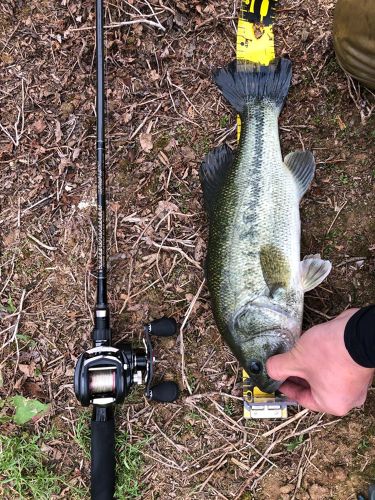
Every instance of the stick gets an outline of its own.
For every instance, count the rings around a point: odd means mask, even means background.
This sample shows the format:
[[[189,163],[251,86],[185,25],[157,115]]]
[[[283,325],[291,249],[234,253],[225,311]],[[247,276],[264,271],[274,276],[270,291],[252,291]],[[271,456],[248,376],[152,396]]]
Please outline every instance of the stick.
[[[161,24],[147,19],[142,18],[130,21],[125,21],[104,26],[104,29],[109,29],[121,27],[123,26],[136,24],[141,23],[147,24],[162,30],[162,31],[166,31],[166,29]],[[93,30],[95,29],[95,26],[87,26],[85,27],[76,28],[72,28],[68,31],[74,32],[78,31]]]
[[[267,437],[271,435],[281,429],[287,426],[291,423],[305,416],[309,411],[308,409],[304,409],[291,418],[272,429],[262,434],[262,437]]]
[[[181,364],[181,368],[183,384],[186,386],[190,394],[192,394],[192,390],[187,380],[185,369],[184,341],[183,332],[189,317],[200,294],[205,283],[205,279],[204,278],[187,311],[184,319],[181,325],[180,332],[180,342]]]

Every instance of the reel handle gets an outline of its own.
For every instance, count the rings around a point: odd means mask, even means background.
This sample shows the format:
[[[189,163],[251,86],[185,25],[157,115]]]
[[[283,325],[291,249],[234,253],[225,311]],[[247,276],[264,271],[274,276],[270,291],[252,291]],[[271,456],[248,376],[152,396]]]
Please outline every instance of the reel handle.
[[[113,413],[113,409],[109,407],[94,406],[91,427],[91,500],[113,500],[115,491],[115,423]]]
[[[171,318],[164,317],[153,321],[146,325],[146,330],[148,334],[163,337],[167,337],[175,335],[177,332],[177,323],[175,319]]]
[[[179,393],[179,389],[178,385],[174,382],[170,381],[164,381],[150,388],[149,393],[149,399],[155,401],[168,403],[169,402],[173,402],[178,399]]]

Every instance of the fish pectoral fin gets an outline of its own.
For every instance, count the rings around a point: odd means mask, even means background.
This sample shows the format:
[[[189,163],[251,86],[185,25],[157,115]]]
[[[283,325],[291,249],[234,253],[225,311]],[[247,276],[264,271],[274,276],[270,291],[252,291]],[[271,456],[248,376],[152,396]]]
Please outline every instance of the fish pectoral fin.
[[[300,198],[302,198],[309,186],[314,176],[315,170],[315,161],[314,157],[311,152],[307,151],[297,151],[288,154],[283,161],[292,174],[295,179],[299,189]]]
[[[232,149],[225,144],[216,148],[207,154],[200,167],[200,178],[203,191],[205,206],[208,213],[210,213],[213,208],[218,193],[233,162],[234,155]]]
[[[302,285],[304,292],[308,292],[318,286],[328,275],[332,269],[332,265],[330,261],[321,259],[320,254],[310,255],[306,256],[300,264],[301,277]]]
[[[260,247],[260,262],[263,276],[271,297],[275,296],[276,292],[281,289],[285,289],[289,286],[291,272],[289,264],[287,259],[282,251],[274,245],[267,244]]]

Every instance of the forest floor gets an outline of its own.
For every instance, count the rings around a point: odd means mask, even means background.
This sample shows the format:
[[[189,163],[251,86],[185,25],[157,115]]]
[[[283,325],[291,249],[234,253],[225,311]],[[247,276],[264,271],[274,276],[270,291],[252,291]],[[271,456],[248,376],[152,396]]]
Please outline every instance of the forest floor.
[[[371,387],[366,405],[341,419],[294,409],[295,421],[267,435],[280,421],[244,421],[239,365],[223,342],[214,323],[203,272],[207,230],[198,173],[200,161],[211,148],[225,141],[235,146],[235,116],[212,82],[211,73],[234,58],[238,4],[204,0],[114,0],[106,3],[106,80],[107,90],[109,298],[115,342],[130,339],[141,342],[142,324],[164,315],[174,316],[185,328],[177,338],[156,340],[157,377],[178,380],[182,392],[178,402],[164,406],[146,401],[139,389],[118,410],[118,499],[281,499],[350,500],[375,479],[375,389]],[[89,462],[87,451],[90,411],[82,408],[74,397],[72,379],[77,356],[89,346],[95,293],[95,18],[93,0],[7,0],[0,5],[0,107],[1,299],[0,446],[0,498],[88,498]],[[375,112],[370,116],[373,95],[347,79],[335,59],[332,41],[333,1],[284,0],[279,3],[275,36],[278,55],[289,55],[294,67],[293,83],[280,122],[283,154],[303,147],[315,153],[317,174],[301,205],[303,255],[319,253],[333,262],[333,271],[323,285],[306,295],[304,328],[325,321],[349,307],[362,306],[375,301],[375,267]],[[42,403],[43,415],[22,425],[14,419],[15,408],[23,402],[17,396]]]

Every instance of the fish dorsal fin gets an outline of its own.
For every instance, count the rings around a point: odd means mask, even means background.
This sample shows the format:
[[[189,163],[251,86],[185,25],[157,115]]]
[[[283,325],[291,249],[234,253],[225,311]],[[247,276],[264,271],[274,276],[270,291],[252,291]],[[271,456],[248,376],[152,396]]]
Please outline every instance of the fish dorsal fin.
[[[315,159],[310,151],[296,151],[291,153],[290,153],[285,157],[284,162],[287,167],[293,175],[297,183],[299,190],[300,198],[302,198],[309,186],[314,176],[315,170]]]
[[[318,286],[328,275],[332,269],[332,265],[330,261],[321,259],[320,254],[306,256],[300,264],[301,278],[302,285],[304,292],[308,292]]]
[[[219,191],[233,162],[234,155],[232,149],[225,144],[214,149],[207,154],[200,167],[200,178],[203,191],[205,206],[208,213],[212,211]]]

